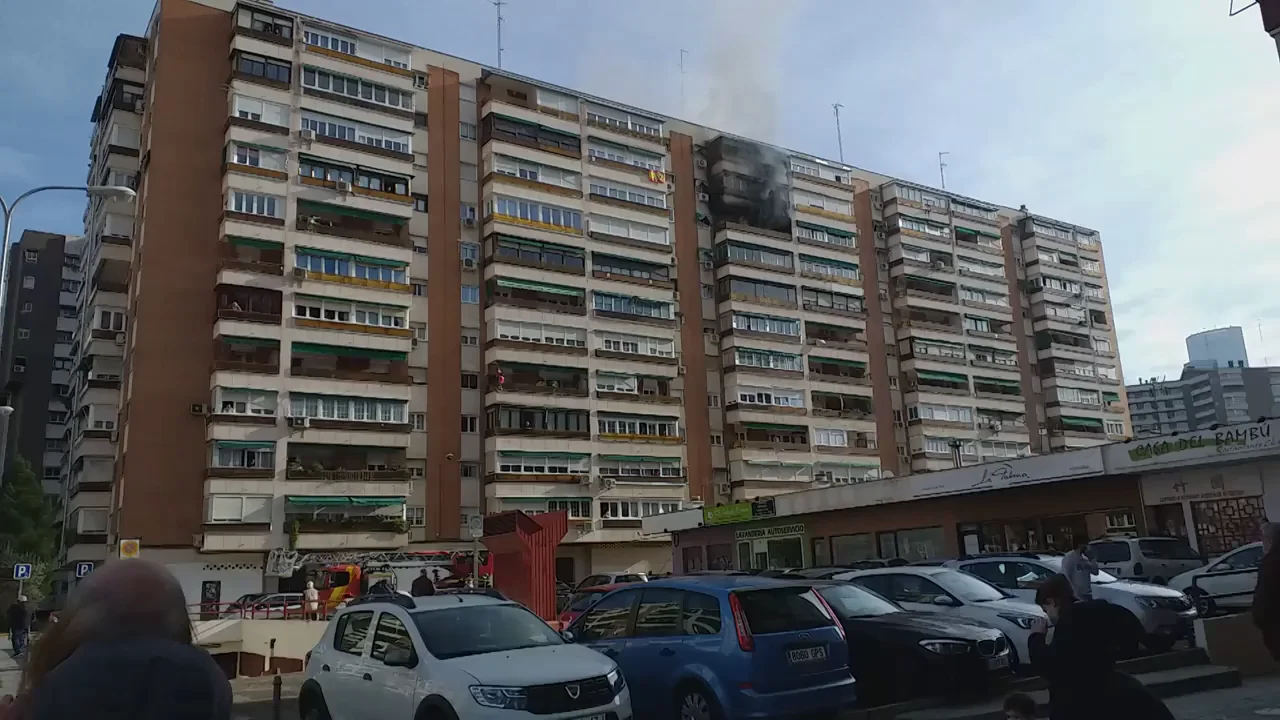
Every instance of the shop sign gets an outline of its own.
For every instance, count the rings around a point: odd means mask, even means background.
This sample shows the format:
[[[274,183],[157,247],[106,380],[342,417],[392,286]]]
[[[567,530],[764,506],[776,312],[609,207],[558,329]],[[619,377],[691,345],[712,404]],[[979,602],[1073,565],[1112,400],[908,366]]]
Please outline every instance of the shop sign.
[[[1255,497],[1263,494],[1263,486],[1256,469],[1244,467],[1237,469],[1229,468],[1219,472],[1199,471],[1167,473],[1143,476],[1142,481],[1143,498],[1146,505],[1159,505],[1186,502],[1198,502],[1246,497]]]
[[[908,500],[948,495],[973,493],[1074,478],[1102,475],[1104,471],[1102,456],[1096,448],[1065,453],[1033,456],[1004,462],[990,462],[965,468],[910,476],[906,479],[911,485]]]
[[[1248,457],[1275,453],[1280,446],[1280,437],[1273,429],[1274,420],[1183,435],[1165,437],[1148,441],[1110,445],[1105,448],[1105,463],[1109,473],[1122,473],[1169,464],[1181,466],[1211,462],[1220,459],[1243,459]]]
[[[752,501],[752,518],[757,519],[770,518],[776,515],[775,503],[773,498],[769,497]]]
[[[703,524],[708,526],[732,524],[770,518],[776,515],[775,503],[772,497],[748,502],[744,502],[713,507],[703,507]]]
[[[735,532],[735,540],[742,540],[763,539],[794,536],[805,534],[805,524],[799,523],[765,528],[756,528],[739,530]]]

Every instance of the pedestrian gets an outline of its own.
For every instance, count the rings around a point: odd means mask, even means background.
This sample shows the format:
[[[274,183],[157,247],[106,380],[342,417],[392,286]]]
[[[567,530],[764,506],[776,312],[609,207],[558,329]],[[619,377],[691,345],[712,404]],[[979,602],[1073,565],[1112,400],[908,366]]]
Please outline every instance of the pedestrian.
[[[28,605],[28,598],[24,595],[18,595],[14,602],[9,607],[7,613],[13,657],[22,656],[26,650],[29,638],[31,615]]]
[[[305,620],[319,620],[319,591],[316,589],[313,581],[307,581],[303,595],[305,616]]]
[[[435,587],[427,568],[421,568],[419,576],[411,583],[411,593],[413,597],[420,597],[431,596],[435,594]]]
[[[1092,600],[1092,592],[1091,581],[1092,575],[1098,573],[1098,566],[1089,556],[1087,543],[1082,542],[1065,555],[1061,564],[1062,572],[1070,581],[1074,596],[1079,600]]]
[[[1007,720],[1036,720],[1038,713],[1038,707],[1036,701],[1025,693],[1014,693],[1006,698],[1003,708]]]
[[[1274,660],[1280,661],[1280,523],[1268,522],[1262,527],[1262,538],[1264,553],[1258,567],[1255,590],[1252,601],[1252,614],[1253,622],[1259,630],[1264,644]]]
[[[1049,684],[1051,720],[1175,720],[1166,706],[1135,679],[1117,670],[1115,664],[1118,649],[1126,643],[1125,635],[1132,626],[1130,613],[1122,607],[1100,600],[1076,600],[1070,580],[1065,575],[1054,575],[1037,588],[1036,602],[1049,618],[1035,622],[1028,642],[1033,667]],[[1047,640],[1049,621],[1054,627],[1052,643]]]
[[[233,696],[227,679],[207,652],[195,646],[184,594],[177,580],[162,566],[136,559],[107,563],[74,590],[58,622],[32,645],[17,696],[0,698],[0,720],[50,720],[75,717],[79,720],[112,720],[125,717],[135,720],[230,720]]]

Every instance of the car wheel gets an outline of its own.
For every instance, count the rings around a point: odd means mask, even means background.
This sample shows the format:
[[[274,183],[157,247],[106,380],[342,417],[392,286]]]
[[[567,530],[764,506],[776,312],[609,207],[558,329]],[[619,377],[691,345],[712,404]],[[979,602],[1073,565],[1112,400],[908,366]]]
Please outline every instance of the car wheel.
[[[308,696],[304,697],[300,707],[302,720],[332,720],[322,697],[318,697],[318,693],[309,693]]]
[[[677,716],[679,720],[719,720],[720,716],[713,697],[701,685],[688,685],[678,694],[677,707]]]
[[[1193,602],[1199,616],[1203,617],[1212,615],[1216,612],[1217,608],[1212,598],[1200,588],[1192,586],[1186,590],[1186,594]]]
[[[1149,634],[1143,639],[1143,644],[1150,652],[1157,653],[1165,653],[1172,649],[1176,639],[1169,635]]]

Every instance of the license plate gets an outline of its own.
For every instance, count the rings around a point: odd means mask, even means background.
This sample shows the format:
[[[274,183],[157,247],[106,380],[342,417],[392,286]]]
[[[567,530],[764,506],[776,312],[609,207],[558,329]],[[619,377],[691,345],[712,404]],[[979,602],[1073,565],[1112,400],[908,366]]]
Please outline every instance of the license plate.
[[[1000,656],[994,657],[987,660],[989,670],[1000,670],[1009,667],[1010,661],[1008,654]]]
[[[787,656],[788,660],[791,664],[825,660],[827,657],[826,649],[823,645],[814,647],[793,649],[787,651]]]

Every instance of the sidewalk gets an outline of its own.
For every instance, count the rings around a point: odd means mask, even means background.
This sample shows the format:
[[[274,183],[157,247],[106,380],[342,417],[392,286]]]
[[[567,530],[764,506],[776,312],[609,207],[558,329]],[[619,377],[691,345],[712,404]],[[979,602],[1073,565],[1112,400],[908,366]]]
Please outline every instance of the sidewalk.
[[[1268,717],[1280,717],[1280,677],[1247,678],[1242,687],[1194,694],[1168,699],[1164,701],[1178,720],[1258,720]]]
[[[0,695],[12,694],[16,692],[20,681],[21,669],[20,663],[11,656],[11,650],[8,643],[7,635],[0,637]]]

